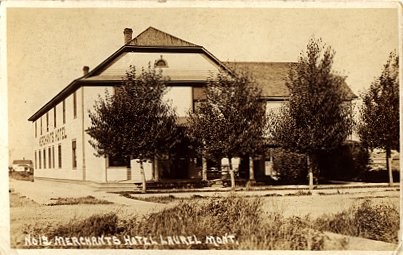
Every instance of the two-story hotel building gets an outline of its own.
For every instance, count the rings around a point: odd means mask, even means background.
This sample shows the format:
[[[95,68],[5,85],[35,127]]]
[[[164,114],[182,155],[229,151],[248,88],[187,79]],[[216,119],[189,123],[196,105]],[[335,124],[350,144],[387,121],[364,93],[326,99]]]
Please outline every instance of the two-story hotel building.
[[[33,124],[34,146],[33,150],[34,172],[35,178],[45,178],[63,180],[86,181],[101,183],[116,182],[130,180],[135,182],[140,180],[137,162],[132,161],[129,173],[126,164],[121,164],[118,160],[105,157],[97,157],[93,148],[89,143],[90,137],[85,131],[90,125],[88,111],[93,110],[94,102],[107,91],[114,94],[114,87],[121,83],[127,69],[131,64],[137,68],[145,67],[150,63],[163,70],[163,74],[170,77],[166,99],[171,101],[180,119],[186,116],[188,111],[194,109],[195,104],[204,98],[202,89],[208,77],[215,74],[221,70],[226,70],[229,63],[222,62],[201,46],[188,42],[154,28],[150,27],[133,38],[131,29],[125,28],[124,33],[124,45],[100,64],[90,71],[88,67],[83,68],[84,75],[73,81],[42,107],[33,114],[29,119]],[[262,89],[262,100],[266,101],[267,108],[278,107],[288,96],[288,91],[285,85],[285,80],[289,67],[293,63],[277,62],[237,62],[236,66],[251,73],[254,77],[256,82]],[[147,181],[157,178],[201,178],[201,169],[206,166],[199,159],[180,157],[176,161],[173,167],[164,167],[162,162],[151,162],[145,165]],[[270,174],[271,157],[267,156],[257,160],[254,165],[254,175],[258,177]],[[248,160],[240,164],[249,164]],[[347,85],[346,89],[353,95]],[[155,174],[156,168],[159,173]]]

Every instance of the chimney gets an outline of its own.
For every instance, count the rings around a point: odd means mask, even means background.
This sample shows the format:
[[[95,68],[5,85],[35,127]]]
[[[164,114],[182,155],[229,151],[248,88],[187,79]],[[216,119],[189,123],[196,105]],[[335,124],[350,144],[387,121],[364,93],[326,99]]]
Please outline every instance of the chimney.
[[[130,28],[125,28],[123,32],[124,36],[124,43],[127,44],[132,40],[132,38],[133,30]]]
[[[84,66],[83,69],[83,74],[84,76],[88,74],[89,72],[89,67],[88,66]]]

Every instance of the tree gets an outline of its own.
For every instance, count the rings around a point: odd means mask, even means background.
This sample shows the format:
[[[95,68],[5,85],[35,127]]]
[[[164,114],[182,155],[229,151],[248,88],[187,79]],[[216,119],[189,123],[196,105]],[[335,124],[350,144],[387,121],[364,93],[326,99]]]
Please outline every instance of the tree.
[[[143,162],[157,158],[167,153],[173,147],[176,142],[176,117],[175,113],[166,102],[163,101],[163,96],[166,92],[165,79],[162,74],[149,66],[147,69],[142,69],[140,74],[137,76],[135,67],[131,66],[122,82],[121,86],[117,87],[115,95],[111,95],[106,91],[104,99],[100,97],[94,106],[94,111],[89,113],[91,125],[87,132],[91,137],[90,144],[95,148],[98,156],[123,156],[126,160],[137,159],[140,165],[143,192],[146,192],[146,186]]]
[[[317,178],[319,177],[318,156],[322,153],[336,148],[342,144],[351,132],[353,124],[352,109],[348,103],[346,91],[342,88],[345,78],[338,75],[332,70],[333,59],[335,54],[331,47],[323,44],[321,40],[312,38],[308,43],[306,51],[300,54],[297,65],[291,67],[286,84],[289,90],[289,99],[281,109],[276,113],[272,113],[270,117],[269,130],[274,143],[289,151],[306,154],[307,158],[309,177],[309,187],[313,190],[313,175]]]
[[[363,144],[372,149],[375,148],[380,148],[385,150],[386,154],[386,165],[389,176],[389,184],[393,185],[393,179],[391,165],[391,150],[399,150],[399,77],[398,73],[399,69],[399,59],[395,52],[391,52],[380,76],[372,83],[370,87],[362,96],[363,104],[360,110],[361,116],[361,120],[358,126],[358,133]]]
[[[229,163],[229,169],[231,177],[231,187],[235,189],[235,181],[231,158],[235,157],[256,155],[263,147],[266,122],[264,105],[260,101],[261,90],[255,86],[249,77],[245,74],[237,74],[234,72],[230,75],[221,71],[216,77],[211,77],[208,81],[205,90],[206,100],[201,103],[194,113],[190,113],[188,134],[197,146],[199,153],[209,159],[216,159],[227,158]]]

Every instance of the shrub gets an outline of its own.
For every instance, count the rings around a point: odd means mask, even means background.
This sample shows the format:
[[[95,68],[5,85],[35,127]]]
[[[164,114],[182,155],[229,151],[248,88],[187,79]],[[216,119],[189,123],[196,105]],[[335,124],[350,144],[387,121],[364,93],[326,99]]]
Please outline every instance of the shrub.
[[[322,250],[324,247],[324,242],[325,238],[322,232],[313,229],[311,221],[308,217],[304,218],[296,217],[285,218],[279,213],[271,213],[267,215],[266,224],[262,224],[254,235],[247,237],[240,245],[241,248],[255,249],[286,250]],[[260,240],[257,242],[253,242],[254,239]]]
[[[169,235],[190,233],[198,236],[217,235],[223,235],[231,233],[238,236],[250,226],[255,224],[261,222],[260,216],[262,212],[260,199],[246,199],[232,196],[225,198],[210,198],[203,201],[182,201],[175,207],[164,209],[163,211],[144,216],[134,227],[129,226],[126,230],[126,234],[132,235],[138,234],[149,235],[147,234],[168,236]]]
[[[49,237],[60,236],[68,237],[73,236],[91,236],[114,235],[122,231],[118,227],[118,216],[114,213],[109,213],[102,215],[93,215],[88,218],[81,221],[72,220],[67,224],[58,226],[52,230],[48,234]]]
[[[366,182],[372,182],[377,183],[388,182],[389,180],[389,172],[385,169],[379,169],[375,170],[372,170],[364,172],[359,176],[359,179]],[[400,178],[400,171],[392,171],[392,175],[394,182],[399,182]]]
[[[397,235],[399,228],[399,213],[398,209],[390,205],[384,204],[379,204],[375,205],[371,204],[369,200],[366,200],[356,211],[354,215],[354,221],[356,222],[358,230],[361,236],[371,239],[379,240],[389,242],[397,242]]]
[[[9,178],[12,178],[17,180],[30,181],[34,181],[33,172],[30,171],[24,172],[11,171],[10,173],[9,171]]]
[[[319,229],[347,235],[357,236],[388,242],[398,243],[397,235],[399,228],[399,211],[397,207],[385,204],[372,204],[368,199],[358,206],[355,206],[349,209],[333,215],[326,215],[317,219],[316,224]]]
[[[67,205],[86,204],[112,204],[114,203],[106,200],[104,200],[98,199],[92,196],[87,196],[85,197],[80,197],[76,198],[72,197],[62,198],[61,197],[57,198],[51,198],[51,200],[55,200],[56,201],[48,205],[54,206],[52,205]]]
[[[308,173],[307,168],[307,163],[305,155],[300,154],[291,152],[280,148],[274,150],[273,155],[273,170],[279,174],[279,178],[281,183],[291,184],[302,183],[306,182],[307,174]]]
[[[368,170],[369,156],[369,152],[361,143],[353,141],[348,141],[338,148],[332,151],[328,152],[324,152],[320,154],[319,161],[320,174],[324,177],[339,180],[346,180],[357,179],[360,175]]]

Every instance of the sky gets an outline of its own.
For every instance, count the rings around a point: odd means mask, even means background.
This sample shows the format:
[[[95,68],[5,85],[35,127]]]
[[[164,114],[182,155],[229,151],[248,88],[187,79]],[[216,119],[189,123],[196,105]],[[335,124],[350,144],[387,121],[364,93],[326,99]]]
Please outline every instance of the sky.
[[[2,84],[8,91],[8,139],[9,163],[14,159],[33,159],[33,125],[27,119],[72,81],[82,75],[82,67],[86,65],[93,69],[123,45],[123,29],[129,27],[134,30],[133,37],[151,26],[185,40],[203,46],[221,61],[245,61],[284,62],[297,61],[299,54],[312,36],[319,37],[336,51],[334,69],[347,77],[347,83],[357,95],[368,87],[377,75],[381,73],[382,67],[391,51],[398,48],[398,29],[397,8],[316,8],[275,8],[261,7],[233,8],[231,4],[215,8],[88,8],[6,8],[6,21],[7,79]]]

